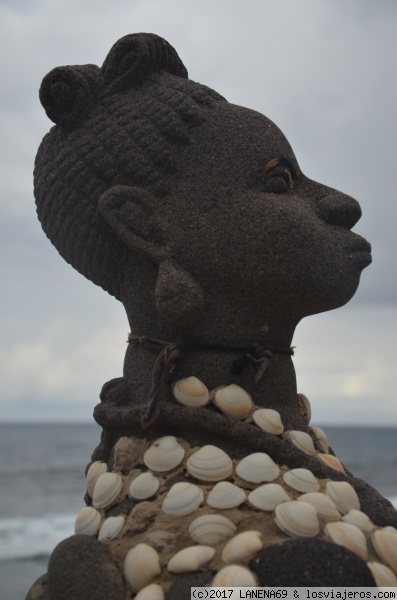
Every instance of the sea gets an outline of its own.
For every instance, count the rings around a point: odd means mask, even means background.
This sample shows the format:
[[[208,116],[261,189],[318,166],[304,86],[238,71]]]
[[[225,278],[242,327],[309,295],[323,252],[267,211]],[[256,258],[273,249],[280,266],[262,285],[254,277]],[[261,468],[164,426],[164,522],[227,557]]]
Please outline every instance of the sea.
[[[101,429],[94,424],[48,424],[0,424],[0,600],[23,600],[33,582],[46,571],[49,557],[55,546],[62,540],[73,534],[76,515],[84,507],[85,481],[84,472],[92,452],[99,442]],[[340,459],[354,475],[365,480],[391,501],[397,507],[397,428],[338,427],[324,426],[331,446]]]

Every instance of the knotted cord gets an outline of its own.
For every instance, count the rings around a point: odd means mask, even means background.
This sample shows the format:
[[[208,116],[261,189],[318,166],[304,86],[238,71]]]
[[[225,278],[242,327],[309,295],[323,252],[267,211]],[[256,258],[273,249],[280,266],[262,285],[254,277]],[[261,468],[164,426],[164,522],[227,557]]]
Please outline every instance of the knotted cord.
[[[155,338],[151,338],[130,333],[127,342],[133,350],[138,345],[146,345],[154,350],[160,349],[153,369],[151,385],[146,411],[141,419],[141,427],[145,430],[154,426],[159,421],[159,416],[156,410],[162,385],[172,383],[178,370],[178,364],[188,347],[210,350],[224,351],[243,354],[232,362],[230,372],[235,375],[243,372],[251,361],[258,366],[254,382],[259,382],[269,366],[273,354],[283,354],[293,356],[295,347],[265,347],[256,343],[252,344],[251,348],[240,346],[229,346],[196,342],[169,342]]]

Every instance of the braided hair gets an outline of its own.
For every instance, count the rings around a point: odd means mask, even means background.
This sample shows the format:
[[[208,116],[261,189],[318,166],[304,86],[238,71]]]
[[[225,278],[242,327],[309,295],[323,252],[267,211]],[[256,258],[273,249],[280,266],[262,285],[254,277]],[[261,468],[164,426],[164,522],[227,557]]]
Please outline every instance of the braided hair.
[[[140,33],[125,36],[113,45],[101,69],[95,65],[68,66],[55,68],[44,77],[40,90],[40,100],[49,118],[56,124],[44,138],[37,153],[34,174],[34,189],[38,217],[45,233],[64,259],[87,278],[120,300],[121,271],[120,266],[131,252],[118,237],[99,212],[98,200],[106,190],[116,185],[138,186],[148,190],[159,199],[168,191],[171,178],[177,176],[178,152],[189,143],[189,131],[204,121],[207,112],[217,103],[226,101],[213,90],[189,80],[187,72],[175,49],[163,39],[153,34]]]

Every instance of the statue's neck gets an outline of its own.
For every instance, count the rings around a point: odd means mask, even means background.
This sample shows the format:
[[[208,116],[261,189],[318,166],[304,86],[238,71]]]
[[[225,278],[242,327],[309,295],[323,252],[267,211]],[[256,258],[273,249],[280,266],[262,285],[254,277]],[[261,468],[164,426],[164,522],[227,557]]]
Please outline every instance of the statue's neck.
[[[243,358],[245,353],[241,351],[230,350],[227,344],[223,344],[218,348],[204,349],[188,344],[182,349],[183,355],[178,361],[177,379],[194,375],[206,384],[209,390],[233,383],[239,385],[251,394],[255,405],[273,409],[279,412],[285,427],[289,429],[306,429],[306,423],[299,410],[297,398],[296,380],[292,357],[287,352],[289,347],[283,347],[280,354],[277,346],[261,378],[256,382],[256,377],[263,363],[248,359],[245,366],[239,373],[232,372],[235,361]],[[162,347],[146,343],[134,345],[130,344],[127,350],[124,367],[124,376],[132,385],[137,394],[136,401],[145,405],[149,396],[155,363]],[[171,401],[171,388],[166,386],[166,394]],[[175,342],[180,340],[175,338],[163,341]],[[246,343],[247,350],[250,344]]]
[[[129,319],[131,330],[134,334],[163,340],[170,343],[185,342],[183,356],[179,362],[177,379],[193,375],[199,378],[210,390],[233,382],[242,387],[251,394],[255,405],[274,409],[280,413],[285,427],[289,429],[305,429],[307,425],[299,410],[297,398],[296,380],[292,357],[286,353],[278,353],[277,349],[287,349],[291,346],[295,327],[299,319],[288,319],[283,315],[278,315],[275,307],[268,311],[253,309],[254,305],[241,304],[237,298],[235,304],[225,290],[224,298],[212,299],[211,305],[207,307],[205,318],[187,334],[168,326],[160,320],[150,298],[137,303],[137,298],[132,294],[123,299]],[[132,384],[137,402],[145,404],[149,396],[155,362],[161,349],[139,344],[133,348],[130,344],[126,354],[124,368],[124,377]],[[231,374],[231,368],[234,361],[241,358],[244,353],[240,351],[231,351],[226,348],[238,346],[249,350],[254,343],[276,350],[269,362],[269,366],[260,380],[255,381],[259,365],[252,360],[240,374]],[[200,343],[216,347],[207,349],[198,347]],[[171,388],[165,393],[172,402]],[[136,306],[141,307],[138,314]]]

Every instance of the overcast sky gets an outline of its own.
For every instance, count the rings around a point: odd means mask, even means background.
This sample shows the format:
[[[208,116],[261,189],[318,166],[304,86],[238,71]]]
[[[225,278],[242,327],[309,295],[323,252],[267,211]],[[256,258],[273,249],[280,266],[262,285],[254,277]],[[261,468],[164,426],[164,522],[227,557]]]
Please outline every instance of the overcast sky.
[[[122,305],[64,263],[41,230],[36,217],[32,187],[33,161],[40,141],[51,125],[38,101],[38,89],[45,74],[57,65],[94,63],[100,66],[113,43],[125,34],[142,31],[153,32],[167,39],[175,48],[189,71],[190,78],[214,88],[231,102],[260,111],[276,122],[290,141],[304,174],[353,196],[362,204],[363,216],[354,229],[373,244],[373,264],[363,272],[361,285],[354,299],[342,309],[307,319],[298,326],[295,339],[298,388],[311,399],[314,424],[375,424],[397,426],[397,387],[396,382],[397,292],[395,259],[397,247],[396,159],[397,89],[396,65],[397,47],[397,1],[387,0],[146,0],[0,0],[1,137],[0,249],[1,287],[0,342],[0,421],[90,420],[103,382],[121,375],[128,325]]]

